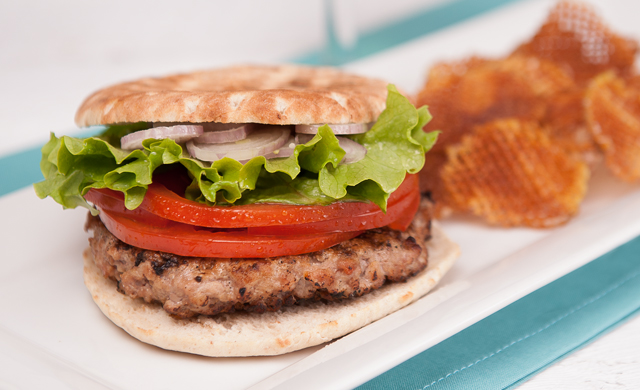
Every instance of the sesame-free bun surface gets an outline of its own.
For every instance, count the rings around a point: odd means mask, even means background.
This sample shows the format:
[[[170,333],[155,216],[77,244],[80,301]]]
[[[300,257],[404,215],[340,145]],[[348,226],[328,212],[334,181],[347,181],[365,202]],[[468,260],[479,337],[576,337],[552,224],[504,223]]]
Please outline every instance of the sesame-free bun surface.
[[[98,91],[86,99],[78,110],[75,120],[79,126],[141,122],[194,122],[287,124],[366,123],[375,121],[385,106],[387,92],[386,82],[345,73],[333,68],[289,65],[273,66],[255,66],[245,65],[156,78],[147,78],[115,85]]]
[[[90,250],[85,251],[84,281],[95,302],[109,319],[137,339],[164,349],[215,357],[277,355],[324,343],[354,331],[415,301],[432,289],[450,268],[459,255],[459,249],[435,223],[432,230],[432,239],[428,241],[429,262],[427,268],[404,283],[391,283],[363,296],[338,302],[316,302],[309,304],[286,307],[277,312],[220,314],[212,317],[202,316],[192,319],[177,319],[168,315],[160,305],[146,303],[141,299],[133,299],[117,291],[115,282],[104,277],[95,265]]]

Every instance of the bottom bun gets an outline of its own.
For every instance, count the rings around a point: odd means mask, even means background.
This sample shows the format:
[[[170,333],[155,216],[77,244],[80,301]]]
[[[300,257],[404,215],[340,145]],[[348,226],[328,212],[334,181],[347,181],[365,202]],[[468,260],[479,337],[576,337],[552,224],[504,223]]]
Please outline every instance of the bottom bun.
[[[168,315],[160,305],[146,303],[140,299],[133,299],[117,291],[115,282],[104,277],[95,265],[90,249],[85,251],[84,280],[95,302],[108,318],[132,336],[144,342],[164,349],[214,357],[277,355],[324,343],[352,332],[403,307],[420,298],[432,289],[450,268],[460,253],[458,246],[448,238],[434,222],[431,239],[427,243],[429,262],[427,268],[404,283],[391,283],[366,295],[337,302],[310,302],[284,308],[277,312],[258,313],[242,312],[220,314],[212,317],[202,316],[191,319],[177,319]]]

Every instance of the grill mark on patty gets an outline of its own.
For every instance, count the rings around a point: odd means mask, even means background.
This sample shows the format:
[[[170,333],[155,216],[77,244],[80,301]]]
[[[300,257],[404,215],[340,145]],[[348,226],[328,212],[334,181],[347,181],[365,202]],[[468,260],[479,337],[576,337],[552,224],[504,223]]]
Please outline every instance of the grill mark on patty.
[[[136,256],[135,266],[138,267],[144,260],[144,251],[140,251]]]
[[[273,311],[301,302],[319,300],[334,301],[356,297],[370,292],[390,282],[402,282],[424,269],[427,264],[427,255],[424,243],[430,236],[430,203],[423,199],[421,207],[410,227],[404,232],[383,228],[370,230],[355,238],[324,250],[302,255],[262,259],[192,258],[132,247],[115,238],[97,217],[89,216],[85,228],[93,231],[94,237],[89,239],[95,262],[105,276],[116,281],[119,291],[131,297],[161,304],[168,313],[179,318],[216,314],[241,310],[258,312]]]
[[[161,260],[152,261],[151,264],[156,275],[161,276],[164,272],[166,270],[173,267],[177,267],[179,263],[175,256],[167,253],[161,253],[159,252]]]

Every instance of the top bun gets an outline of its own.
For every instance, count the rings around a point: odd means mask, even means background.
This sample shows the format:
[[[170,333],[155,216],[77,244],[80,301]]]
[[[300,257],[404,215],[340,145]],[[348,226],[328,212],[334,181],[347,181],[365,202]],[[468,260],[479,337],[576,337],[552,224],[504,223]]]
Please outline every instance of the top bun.
[[[258,123],[284,125],[291,124],[317,124],[366,123],[375,121],[384,108],[387,94],[385,82],[341,72],[336,69],[289,65],[279,66],[238,66],[157,78],[147,78],[115,85],[98,91],[85,100],[77,112],[75,120],[78,126],[141,122],[181,122]]]

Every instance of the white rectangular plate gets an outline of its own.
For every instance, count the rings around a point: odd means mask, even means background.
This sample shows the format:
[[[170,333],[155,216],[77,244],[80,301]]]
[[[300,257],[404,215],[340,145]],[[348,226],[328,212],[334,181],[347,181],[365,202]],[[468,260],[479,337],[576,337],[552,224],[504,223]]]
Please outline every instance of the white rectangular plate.
[[[473,218],[457,218],[445,221],[443,227],[462,249],[462,257],[433,294],[439,294],[436,303],[419,302],[324,348],[317,347],[277,357],[212,359],[166,351],[137,342],[105,318],[94,304],[82,281],[82,251],[87,245],[87,236],[82,229],[86,213],[81,210],[62,211],[52,200],[40,201],[28,188],[0,198],[3,259],[0,278],[0,388],[110,388],[115,389],[208,387],[223,388],[268,388],[279,385],[289,388],[352,387],[403,361],[530,292],[640,234],[640,188],[614,180],[602,169],[592,177],[588,195],[578,216],[565,226],[551,230],[509,229],[490,227]],[[522,2],[351,65],[349,70],[386,79],[411,92],[419,90],[429,65],[444,59],[460,59],[469,54],[494,55],[506,53],[536,29],[553,3],[549,1]],[[638,8],[634,2],[598,2],[608,20],[620,21],[620,30],[628,35],[636,29],[629,7]]]

